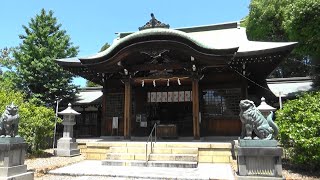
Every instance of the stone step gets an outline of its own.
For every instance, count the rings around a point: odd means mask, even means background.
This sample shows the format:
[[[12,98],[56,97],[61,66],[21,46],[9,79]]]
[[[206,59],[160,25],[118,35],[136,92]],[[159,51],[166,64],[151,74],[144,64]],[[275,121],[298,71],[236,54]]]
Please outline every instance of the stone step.
[[[150,154],[149,156],[149,160],[152,161],[186,161],[197,162],[198,160],[198,155],[196,154]]]
[[[222,149],[228,148],[226,149],[231,149],[232,147],[231,143],[219,142],[210,143],[196,142],[156,142],[158,143],[154,143],[154,147],[164,148],[168,147],[175,148],[210,148],[219,149],[224,148]]]
[[[218,149],[202,149],[200,150],[199,151],[199,156],[203,156],[202,155],[206,156],[211,155],[211,156],[213,155],[220,156],[218,155],[223,156],[230,156],[232,155],[231,150],[227,149],[223,149],[219,150],[220,149],[216,150]]]
[[[149,160],[154,161],[188,161],[197,162],[198,160],[198,155],[196,154],[149,154]],[[106,155],[106,159],[109,160],[146,160],[146,154],[144,153],[107,153]]]
[[[177,148],[162,148],[156,147],[153,149],[153,153],[156,154],[198,154],[198,148],[183,148],[185,147]]]
[[[158,154],[198,154],[198,148],[154,148],[153,151],[153,153]],[[112,153],[146,153],[146,151],[145,147],[110,147],[109,151],[107,152]],[[151,150],[150,146],[148,149],[148,153],[150,153],[150,148]]]
[[[146,165],[146,161],[144,160],[103,160],[102,163],[102,165],[113,166],[136,166],[145,167]]]
[[[113,166],[127,166],[150,167],[167,167],[186,168],[197,168],[198,164],[197,162],[193,162],[177,161],[148,161],[148,163],[145,162],[147,161],[131,160],[103,160],[102,163],[102,165]]]
[[[109,160],[146,160],[146,154],[144,153],[107,153],[106,155],[106,159]]]
[[[110,153],[146,153],[146,148],[144,147],[110,147],[109,152]],[[150,148],[148,148],[148,152],[150,152]]]
[[[194,142],[158,142],[153,144],[155,147],[164,148],[168,147],[175,148],[210,148],[219,149],[221,148],[226,149],[230,149],[232,148],[232,144],[227,142],[216,142],[212,143]],[[145,147],[147,143],[143,142],[90,142],[84,143],[80,141],[79,143],[79,147],[82,148],[87,148],[91,146],[96,147]],[[150,142],[149,141],[148,146],[150,146]]]
[[[148,161],[148,167],[167,167],[184,168],[197,168],[198,166],[198,162],[186,161]]]

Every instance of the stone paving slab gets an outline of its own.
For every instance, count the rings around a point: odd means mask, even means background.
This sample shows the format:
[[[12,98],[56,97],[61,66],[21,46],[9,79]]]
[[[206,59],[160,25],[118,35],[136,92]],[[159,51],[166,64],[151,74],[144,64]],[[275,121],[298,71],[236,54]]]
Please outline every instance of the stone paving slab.
[[[49,174],[52,174],[62,176],[68,175],[69,176],[81,176],[85,177],[96,176],[110,177],[118,179],[124,179],[122,178],[131,179],[194,179],[200,179],[198,180],[207,179],[227,179],[233,180],[234,176],[233,171],[230,164],[226,164],[218,163],[220,164],[199,163],[198,168],[175,168],[153,167],[134,167],[112,166],[105,166],[101,165],[101,161],[93,160],[86,160],[75,164],[49,171]]]

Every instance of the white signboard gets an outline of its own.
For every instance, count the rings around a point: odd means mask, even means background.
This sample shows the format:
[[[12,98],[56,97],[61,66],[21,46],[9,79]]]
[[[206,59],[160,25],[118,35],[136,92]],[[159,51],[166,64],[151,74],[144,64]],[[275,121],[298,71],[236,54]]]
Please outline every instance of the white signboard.
[[[158,92],[156,93],[157,95],[156,102],[161,102],[162,100],[162,92]]]
[[[180,92],[176,91],[174,92],[173,93],[173,102],[178,102],[179,98],[179,93]]]
[[[113,117],[112,126],[113,129],[118,129],[118,117]]]
[[[141,121],[140,123],[140,127],[147,127],[147,121]]]
[[[160,102],[168,102],[168,99],[167,101],[168,97],[168,96],[167,92],[162,92],[162,101]]]
[[[184,102],[185,101],[184,98],[185,94],[184,96],[184,91],[179,91],[179,102]]]
[[[173,92],[168,92],[167,102],[172,102],[173,100]]]
[[[157,98],[157,96],[156,92],[151,92],[151,102],[156,102]]]
[[[191,96],[190,91],[185,91],[185,101],[189,102],[191,100]]]

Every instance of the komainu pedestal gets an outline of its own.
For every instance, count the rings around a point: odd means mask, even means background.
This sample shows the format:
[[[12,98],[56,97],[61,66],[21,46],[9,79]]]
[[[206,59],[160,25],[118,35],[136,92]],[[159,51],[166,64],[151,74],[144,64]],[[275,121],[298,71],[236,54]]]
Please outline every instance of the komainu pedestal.
[[[21,137],[2,137],[4,138],[0,138],[0,180],[32,180],[34,176],[32,172],[27,172],[27,166],[25,165],[24,164],[27,145]]]
[[[238,146],[236,146],[238,170],[237,175],[237,179],[283,179],[282,174],[282,168],[281,157],[283,153],[283,149],[281,147],[277,147],[277,140],[246,140],[240,139]]]

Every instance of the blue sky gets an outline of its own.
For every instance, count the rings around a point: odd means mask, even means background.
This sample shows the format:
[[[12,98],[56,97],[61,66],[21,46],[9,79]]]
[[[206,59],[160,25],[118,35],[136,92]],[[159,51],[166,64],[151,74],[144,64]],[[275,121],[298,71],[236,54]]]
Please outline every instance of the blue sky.
[[[42,8],[54,11],[54,16],[58,18],[58,22],[62,24],[62,29],[66,30],[75,46],[79,46],[80,51],[78,56],[84,56],[91,55],[99,51],[107,41],[110,45],[116,36],[115,32],[128,32],[137,31],[139,27],[143,25],[150,20],[150,13],[154,13],[156,18],[162,22],[170,24],[170,28],[186,27],[220,23],[227,22],[238,21],[247,15],[249,11],[248,7],[251,0],[200,0],[196,1],[186,0],[120,0],[114,1],[92,0],[73,0],[75,1],[57,0],[52,1],[46,0],[32,0],[28,1],[14,0],[1,1],[0,21],[1,25],[0,32],[0,48],[18,46],[21,42],[18,35],[24,33],[21,25],[27,25],[31,18],[38,14]],[[84,86],[85,80],[77,78],[74,83]]]

